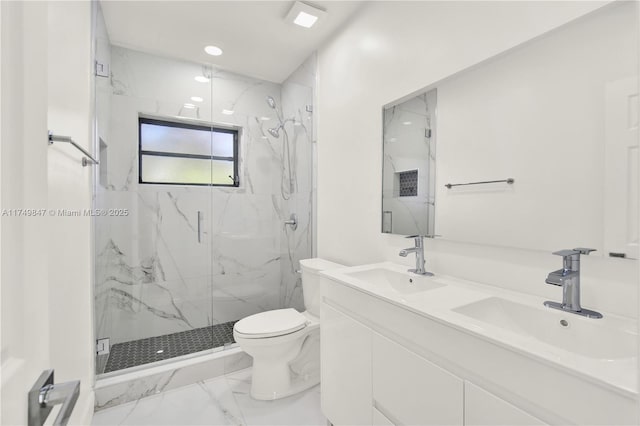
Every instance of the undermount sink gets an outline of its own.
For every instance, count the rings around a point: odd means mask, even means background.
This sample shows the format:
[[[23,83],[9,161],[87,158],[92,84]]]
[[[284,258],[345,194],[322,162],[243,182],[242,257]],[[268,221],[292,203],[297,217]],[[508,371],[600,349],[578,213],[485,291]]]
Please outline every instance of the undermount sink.
[[[571,314],[542,307],[536,308],[497,297],[491,297],[454,309],[455,312],[488,324],[522,335],[528,336],[545,343],[582,356],[605,360],[627,358],[637,356],[637,334],[629,331],[608,327],[597,319],[588,319]]]
[[[408,294],[421,292],[435,289],[445,286],[443,284],[430,280],[423,276],[407,273],[398,272],[390,269],[380,268],[374,268],[361,271],[349,272],[344,275],[367,282],[378,287],[379,290],[386,291],[392,291],[403,294]]]

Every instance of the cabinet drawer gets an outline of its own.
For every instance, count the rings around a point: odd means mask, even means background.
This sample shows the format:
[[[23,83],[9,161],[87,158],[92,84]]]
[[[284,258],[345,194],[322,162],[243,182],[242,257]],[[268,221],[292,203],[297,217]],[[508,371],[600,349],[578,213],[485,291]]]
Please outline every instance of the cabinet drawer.
[[[483,425],[490,426],[514,426],[547,425],[545,423],[519,408],[511,404],[468,381],[465,381],[465,425],[472,426],[479,426]]]
[[[399,424],[416,425],[463,425],[464,382],[463,380],[394,342],[374,332],[373,338],[373,404]]]

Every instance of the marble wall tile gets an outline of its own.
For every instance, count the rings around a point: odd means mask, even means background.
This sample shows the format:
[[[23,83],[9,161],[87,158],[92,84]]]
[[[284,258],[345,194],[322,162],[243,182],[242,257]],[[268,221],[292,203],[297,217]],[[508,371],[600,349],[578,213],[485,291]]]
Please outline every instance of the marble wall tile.
[[[291,171],[294,181],[294,190],[282,206],[283,216],[288,218],[292,212],[298,216],[298,227],[296,231],[285,228],[281,240],[281,257],[282,285],[280,293],[280,303],[284,306],[304,310],[301,275],[296,272],[300,269],[299,260],[311,257],[313,252],[313,205],[312,207],[314,189],[313,170],[313,113],[315,78],[315,57],[312,56],[282,84],[283,115],[288,118],[295,120],[284,127],[289,138],[294,166]]]

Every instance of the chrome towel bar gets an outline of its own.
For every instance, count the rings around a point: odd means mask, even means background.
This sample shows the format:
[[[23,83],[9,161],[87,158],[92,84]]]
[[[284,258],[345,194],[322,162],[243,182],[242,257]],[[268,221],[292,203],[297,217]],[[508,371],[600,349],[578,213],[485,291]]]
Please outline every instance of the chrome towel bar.
[[[507,178],[509,179],[498,180],[486,181],[482,181],[465,183],[453,184],[449,183],[444,186],[448,188],[449,189],[455,186],[480,185],[478,184],[503,183],[512,184],[516,181],[512,178]]]
[[[57,416],[53,422],[53,426],[63,426],[67,425],[80,392],[80,381],[78,380],[58,384],[54,384],[54,369],[42,371],[43,372],[28,393],[28,417],[27,422],[28,426],[43,426],[54,405],[62,404]]]
[[[82,166],[84,167],[88,165],[96,165],[100,163],[83,148],[73,141],[71,137],[55,135],[50,131],[48,137],[48,142],[50,145],[56,142],[64,142],[69,143],[82,152],[86,157],[83,157],[82,162]]]

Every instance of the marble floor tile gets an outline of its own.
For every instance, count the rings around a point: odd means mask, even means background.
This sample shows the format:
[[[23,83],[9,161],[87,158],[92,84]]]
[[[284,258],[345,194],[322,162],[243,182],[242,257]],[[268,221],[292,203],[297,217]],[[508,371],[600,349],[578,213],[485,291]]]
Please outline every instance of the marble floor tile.
[[[261,401],[255,400],[250,396],[251,374],[251,368],[226,375],[226,379],[244,417],[247,426],[260,425],[319,425],[326,426],[326,419],[321,411],[320,400],[320,386],[318,385],[303,392],[289,397],[273,401]]]
[[[326,421],[320,409],[320,387],[317,386],[297,395],[275,401],[255,401],[249,395],[251,375],[251,368],[217,378],[176,389],[100,411],[93,416],[93,425],[250,425],[326,425]]]

